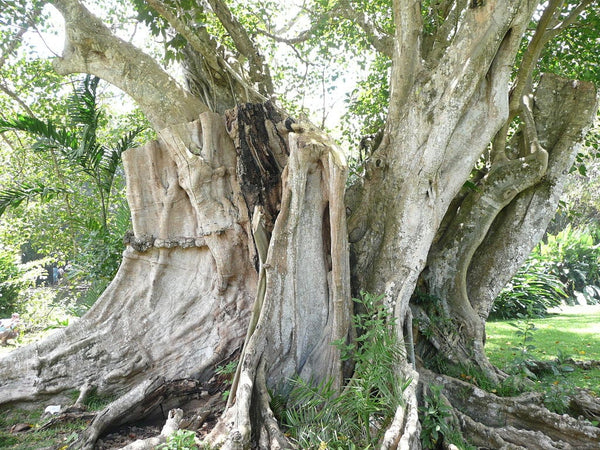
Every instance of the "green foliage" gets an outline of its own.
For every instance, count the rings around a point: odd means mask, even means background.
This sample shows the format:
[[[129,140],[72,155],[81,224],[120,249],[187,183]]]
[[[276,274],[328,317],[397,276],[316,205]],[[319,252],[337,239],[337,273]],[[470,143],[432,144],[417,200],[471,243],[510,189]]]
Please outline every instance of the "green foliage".
[[[122,237],[130,226],[130,214],[123,196],[124,181],[121,166],[121,156],[124,151],[136,145],[136,139],[144,129],[137,125],[129,132],[106,130],[106,115],[99,105],[98,94],[99,78],[88,76],[75,87],[62,106],[66,114],[63,125],[51,118],[43,120],[32,116],[19,115],[8,119],[0,119],[0,132],[25,134],[32,141],[21,144],[30,151],[28,157],[41,157],[42,167],[51,162],[49,169],[12,179],[12,185],[0,191],[0,214],[5,213],[8,208],[15,209],[13,216],[24,215],[23,204],[27,205],[27,221],[17,226],[12,234],[23,233],[40,253],[52,255],[57,262],[70,262],[72,268],[67,275],[75,283],[92,287],[81,305],[90,304],[113,277],[119,265],[123,248]]]
[[[600,358],[600,349],[595,342],[597,324],[600,317],[600,312],[591,312],[587,314],[573,314],[565,313],[541,319],[533,318],[525,319],[515,328],[513,321],[496,321],[487,323],[486,353],[492,363],[511,375],[498,386],[493,389],[499,395],[515,395],[527,390],[535,389],[543,393],[554,410],[561,411],[560,402],[564,403],[570,391],[575,387],[587,389],[598,394],[598,380],[600,376],[600,370],[594,368],[585,370],[572,364],[570,358],[593,360]],[[535,370],[536,377],[532,383],[527,372]],[[548,370],[540,371],[539,361],[543,361]],[[525,333],[518,335],[514,332],[519,329]],[[520,370],[524,365],[528,371]],[[526,341],[527,336],[533,338]],[[521,352],[525,348],[528,352]]]
[[[540,72],[552,72],[572,79],[592,81],[597,84],[600,80],[600,67],[597,62],[600,58],[600,49],[597,43],[598,29],[600,29],[600,7],[597,2],[591,2],[585,11],[575,23],[564,30],[553,40],[546,45],[539,62]],[[561,15],[563,19],[573,8],[579,4],[580,0],[568,0]]]
[[[233,360],[224,365],[218,366],[216,367],[215,372],[219,377],[220,381],[221,381],[227,385],[231,385],[233,381],[233,378],[236,372],[238,364],[238,360]],[[224,400],[226,401],[230,394],[230,389],[223,391],[222,395]]]
[[[356,87],[350,94],[346,100],[348,107],[348,112],[344,117],[344,137],[350,142],[359,142],[361,137],[374,134],[381,130],[384,124],[389,100],[389,72],[391,68],[391,61],[379,54],[370,65],[370,71],[366,78],[358,82]],[[365,156],[357,155],[359,159]]]
[[[0,412],[0,448],[6,449],[23,450],[37,450],[43,448],[67,448],[69,444],[74,442],[80,433],[85,429],[88,424],[82,420],[78,420],[71,422],[62,422],[42,431],[38,429],[46,420],[41,418],[43,410],[25,410],[13,408]],[[11,427],[18,424],[26,424],[31,425],[32,429],[28,432],[14,433],[10,432]]]
[[[44,278],[46,273],[45,266],[51,262],[48,258],[35,260],[28,263],[22,264],[18,261],[18,256],[16,253],[0,249],[0,318],[9,317],[14,312],[27,313],[27,309],[21,301],[28,291],[35,287],[37,281]]]
[[[73,191],[63,187],[57,187],[47,186],[38,181],[28,182],[26,181],[19,184],[0,191],[0,216],[5,212],[7,208],[15,208],[19,206],[24,202],[28,202],[32,200],[39,199],[44,202],[55,198],[59,195],[61,195],[73,193]]]
[[[528,311],[528,314],[518,314],[519,321],[515,322],[510,322],[510,325],[516,329],[515,334],[517,340],[516,344],[511,348],[514,352],[514,358],[511,364],[511,372],[529,378],[534,379],[538,378],[530,369],[532,363],[535,359],[531,354],[537,347],[533,344],[534,338],[534,334],[537,329],[533,320],[531,311]]]
[[[395,330],[395,322],[391,313],[382,302],[382,297],[362,292],[361,299],[353,299],[365,312],[353,315],[354,326],[361,332],[355,342],[348,344],[344,341],[338,341],[334,343],[341,351],[342,359],[355,363],[355,373],[340,394],[335,388],[332,380],[325,381],[316,386],[300,379],[292,380],[293,388],[290,392],[282,421],[289,429],[289,433],[301,448],[309,448],[360,449],[374,448],[393,418],[396,410],[402,401],[402,393],[412,380],[401,380],[395,369],[395,363],[401,355],[403,351]]]
[[[524,314],[531,314],[542,317],[550,307],[557,306],[563,302],[594,304],[600,302],[600,246],[597,236],[588,228],[573,228],[569,225],[555,235],[548,234],[545,241],[535,247],[529,258],[495,300],[489,318],[514,318]]]
[[[600,245],[597,237],[587,228],[579,228],[575,229],[568,225],[556,235],[548,235],[546,241],[541,243],[534,251],[533,255],[549,262],[551,273],[559,278],[565,286],[571,301],[583,299],[589,304],[594,304],[600,302]]]
[[[441,443],[453,444],[465,449],[472,449],[476,448],[467,444],[462,437],[458,426],[453,419],[452,412],[452,408],[443,397],[442,392],[442,386],[438,385],[428,385],[423,400],[424,405],[419,408],[421,427],[421,442],[424,449],[432,449],[441,448]]]
[[[194,450],[199,448],[195,441],[196,433],[190,430],[177,430],[167,438],[167,442],[158,446],[157,449],[164,450]]]
[[[546,390],[544,394],[544,404],[549,410],[558,414],[565,414],[569,412],[569,408],[570,400],[575,392],[574,386],[568,382],[561,382],[557,381],[550,386],[550,389]]]
[[[24,287],[19,283],[15,282],[21,272],[17,260],[17,255],[13,252],[0,248],[0,318],[9,317],[13,312],[17,311],[17,301],[20,291]]]
[[[560,305],[563,300],[567,298],[564,285],[558,277],[551,272],[549,262],[539,260],[534,257],[530,257],[514,276],[512,279],[495,300],[490,313],[490,319],[499,319],[518,318],[527,314],[538,316],[544,316],[548,308]]]
[[[116,397],[112,395],[102,395],[97,392],[97,389],[93,388],[92,390],[88,392],[84,399],[83,404],[87,409],[89,411],[99,411],[105,408],[109,404],[114,401]],[[70,397],[73,403],[77,401],[80,394],[80,390],[74,390],[70,393]]]

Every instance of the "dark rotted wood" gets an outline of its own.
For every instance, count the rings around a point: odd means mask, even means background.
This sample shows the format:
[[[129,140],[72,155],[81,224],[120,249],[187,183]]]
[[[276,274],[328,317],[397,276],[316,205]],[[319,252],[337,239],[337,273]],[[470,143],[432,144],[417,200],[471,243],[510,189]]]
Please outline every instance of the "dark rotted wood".
[[[264,215],[265,227],[269,235],[272,230],[276,218],[279,212],[281,199],[281,174],[286,164],[289,153],[287,134],[291,129],[291,125],[294,121],[278,112],[270,102],[262,104],[247,103],[238,105],[235,109],[228,111],[225,116],[228,132],[234,141],[238,157],[236,170],[243,194],[251,217],[256,206],[260,207]]]

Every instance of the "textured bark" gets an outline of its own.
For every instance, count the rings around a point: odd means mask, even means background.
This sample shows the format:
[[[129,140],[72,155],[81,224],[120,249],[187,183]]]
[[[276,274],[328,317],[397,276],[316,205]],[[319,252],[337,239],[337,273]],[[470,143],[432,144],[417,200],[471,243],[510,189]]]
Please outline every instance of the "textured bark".
[[[511,158],[503,157],[494,159],[488,174],[466,195],[449,210],[447,219],[429,253],[427,269],[424,273],[424,283],[435,301],[422,301],[413,306],[421,332],[432,337],[420,340],[419,351],[421,357],[432,356],[430,345],[436,348],[434,352],[458,364],[478,366],[491,380],[498,381],[498,376],[502,376],[488,361],[484,351],[485,335],[485,323],[494,300],[501,289],[518,268],[541,237],[556,207],[562,190],[564,177],[571,166],[578,149],[578,142],[592,122],[596,111],[596,94],[592,83],[577,83],[546,74],[538,86],[534,99],[534,114],[529,113],[532,131],[521,130],[508,145]],[[435,315],[446,320],[434,320]]]
[[[346,166],[343,156],[322,132],[286,119],[269,104],[241,105],[222,116],[208,110],[207,104],[219,112],[241,99],[255,98],[256,91],[238,99],[244,80],[237,78],[231,93],[225,91],[236,72],[224,67],[217,91],[207,78],[218,75],[224,59],[211,58],[212,40],[189,41],[188,63],[194,95],[187,94],[148,57],[113,35],[76,0],[53,0],[66,20],[67,42],[64,55],[55,62],[60,73],[83,71],[98,75],[132,95],[159,133],[159,140],[124,154],[133,224],[121,268],[106,292],[83,319],[47,340],[0,359],[0,372],[7,374],[0,390],[0,403],[16,403],[63,396],[74,386],[122,396],[105,409],[81,441],[89,448],[103,430],[130,418],[143,416],[154,403],[164,381],[188,377],[204,381],[217,365],[243,349],[228,406],[207,441],[229,448],[282,448],[290,446],[269,406],[269,389],[286,394],[292,376],[315,382],[331,379],[338,388],[343,382],[340,355],[331,342],[350,336],[350,266],[347,236],[352,244],[352,289],[383,293],[397,320],[397,334],[413,349],[411,297],[429,256],[434,294],[449,297],[441,309],[459,323],[466,339],[455,342],[442,333],[432,347],[458,360],[474,360],[484,367],[482,319],[495,285],[480,293],[474,289],[474,260],[490,271],[479,276],[487,281],[498,267],[484,259],[501,253],[482,252],[508,240],[495,231],[503,214],[513,222],[505,227],[515,229],[518,220],[549,213],[556,190],[549,190],[537,214],[529,207],[538,201],[518,193],[534,191],[548,161],[562,176],[569,158],[554,167],[554,146],[571,147],[579,122],[563,121],[569,125],[554,135],[554,125],[559,119],[548,112],[556,104],[538,95],[535,121],[541,147],[519,159],[498,161],[477,192],[465,198],[457,218],[444,222],[447,237],[437,239],[435,254],[429,254],[444,215],[487,145],[510,118],[509,93],[511,70],[523,34],[539,2],[486,0],[483,4],[460,2],[446,12],[437,37],[423,47],[420,2],[392,1],[395,29],[393,49],[382,43],[393,58],[389,114],[381,143],[366,163],[364,178],[349,190],[343,203]],[[412,381],[382,441],[382,449],[419,448],[418,386],[441,382],[463,428],[482,444],[487,436],[495,446],[587,446],[598,432],[567,418],[563,421],[541,409],[522,405],[531,399],[503,400],[448,378],[414,370],[417,357],[397,361],[397,370]],[[267,83],[261,57],[222,3],[210,0],[243,54],[247,53],[257,83]],[[175,16],[169,16],[175,29],[193,33]],[[414,309],[421,320],[431,320],[431,311]],[[499,410],[506,423],[490,423]],[[152,1],[168,15],[170,4]],[[350,4],[343,3],[344,14],[352,17]],[[531,419],[531,431],[517,427]]]
[[[543,179],[533,187],[520,193],[509,206],[500,212],[485,239],[474,256],[467,277],[470,298],[480,316],[487,318],[493,301],[500,291],[523,263],[536,243],[540,240],[554,214],[568,173],[580,146],[580,142],[593,121],[598,107],[595,88],[592,84],[568,80],[549,74],[544,74],[536,93],[534,113],[540,144],[549,151],[548,169]]]
[[[596,449],[600,438],[600,429],[586,421],[581,421],[567,415],[556,414],[546,409],[535,395],[527,394],[517,397],[503,398],[484,391],[473,385],[454,378],[435,374],[427,370],[421,370],[421,383],[443,385],[443,393],[453,408],[454,417],[465,435],[469,436],[471,444],[486,448],[527,449]]]
[[[211,113],[203,113],[199,121],[162,131],[161,140],[126,152],[124,158],[128,182],[128,198],[132,213],[134,235],[124,253],[122,264],[114,280],[89,312],[76,323],[44,340],[6,355],[0,362],[4,375],[0,390],[3,403],[33,401],[45,397],[65,395],[71,390],[87,385],[95,386],[100,394],[121,394],[143,382],[158,376],[173,379],[188,377],[206,378],[218,363],[226,359],[242,345],[256,288],[257,275],[254,265],[249,219],[236,176],[236,153],[222,117]],[[189,141],[185,142],[179,136],[187,136]],[[191,349],[182,354],[181,348]]]
[[[255,329],[250,332],[240,361],[239,380],[232,394],[235,398],[207,440],[213,444],[219,444],[226,448],[246,448],[250,445],[252,433],[257,434],[256,441],[268,448],[287,448],[289,444],[277,425],[269,406],[267,388],[285,393],[290,379],[296,376],[316,383],[331,379],[339,387],[342,382],[342,367],[339,352],[331,343],[349,335],[351,303],[349,289],[349,270],[344,209],[342,200],[346,173],[345,160],[333,143],[311,129],[289,135],[290,154],[288,163],[282,175],[282,193],[281,208],[276,220],[263,265],[265,281],[264,297],[256,300],[261,306]]]
[[[56,70],[59,74],[80,73],[87,73],[95,75],[118,87],[131,96],[158,131],[167,126],[194,120],[200,113],[208,110],[207,106],[199,99],[182,90],[171,76],[162,70],[155,60],[137,48],[113,35],[100,19],[94,16],[78,0],[54,0],[50,2],[61,12],[65,20],[66,36],[64,54],[53,62]]]

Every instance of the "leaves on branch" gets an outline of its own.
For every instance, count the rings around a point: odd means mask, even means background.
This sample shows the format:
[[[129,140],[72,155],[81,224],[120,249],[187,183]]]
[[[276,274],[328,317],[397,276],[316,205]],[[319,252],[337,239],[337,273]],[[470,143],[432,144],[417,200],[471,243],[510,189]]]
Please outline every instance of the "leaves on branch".
[[[0,191],[0,217],[9,207],[13,208],[17,207],[22,203],[39,197],[42,201],[47,201],[59,195],[70,193],[72,192],[68,189],[59,187],[53,187],[47,186],[39,182],[24,182],[19,185]]]

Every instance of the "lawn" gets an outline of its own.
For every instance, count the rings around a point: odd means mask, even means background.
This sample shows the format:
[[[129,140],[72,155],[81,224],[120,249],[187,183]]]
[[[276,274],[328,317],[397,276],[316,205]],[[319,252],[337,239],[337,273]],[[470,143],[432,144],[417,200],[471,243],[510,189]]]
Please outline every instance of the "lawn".
[[[552,314],[542,319],[497,321],[487,322],[486,327],[487,336],[486,345],[486,352],[492,363],[502,369],[510,370],[518,360],[523,358],[539,360],[547,360],[572,358],[576,360],[600,360],[600,310],[596,309],[590,312],[577,314],[567,312],[559,314]],[[547,375],[538,381],[541,389],[546,389],[549,385],[576,386],[589,389],[600,396],[600,367],[589,370],[562,371],[559,375],[551,374]],[[529,323],[535,326],[529,333],[530,339],[524,343],[524,336],[518,331],[524,331]],[[525,350],[527,344],[533,347]]]

